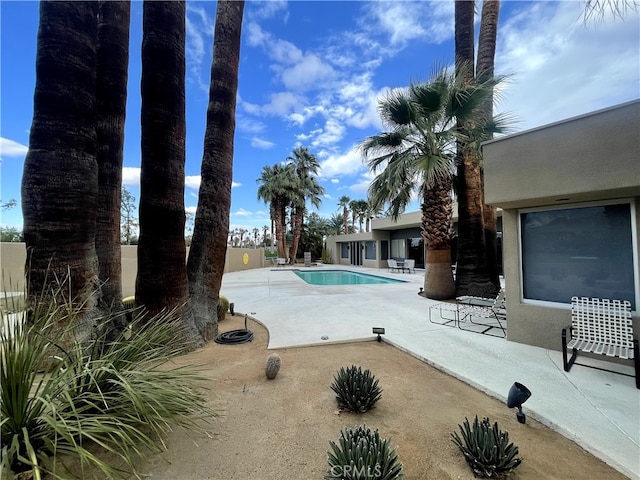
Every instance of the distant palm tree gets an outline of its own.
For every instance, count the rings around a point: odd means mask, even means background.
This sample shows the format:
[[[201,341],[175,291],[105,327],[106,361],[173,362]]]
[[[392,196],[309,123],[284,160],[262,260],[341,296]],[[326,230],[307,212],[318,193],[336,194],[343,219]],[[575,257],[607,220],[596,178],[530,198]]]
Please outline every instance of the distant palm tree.
[[[293,152],[293,156],[288,157],[287,160],[293,167],[297,178],[296,186],[292,192],[293,193],[291,206],[292,210],[292,242],[289,253],[290,264],[294,263],[297,255],[297,251],[302,229],[302,225],[306,210],[307,201],[317,208],[321,203],[321,199],[324,192],[323,187],[319,185],[316,178],[320,165],[316,157],[308,151],[307,147],[298,147]]]
[[[354,233],[355,233],[355,223],[358,216],[358,200],[354,199],[349,202],[349,208],[351,212],[351,227],[350,231]]]
[[[284,166],[276,164],[271,167],[264,165],[260,178],[256,181],[260,184],[257,191],[257,197],[269,205],[271,218],[275,225],[275,235],[278,251],[278,256],[282,258],[287,258],[286,243],[286,210],[290,206],[291,198],[291,193],[297,182],[294,170],[291,166]]]
[[[421,199],[422,223],[421,228],[427,251],[425,270],[424,291],[428,298],[443,299],[454,297],[456,292],[451,266],[451,252],[452,184],[455,141],[460,138],[458,123],[464,123],[473,117],[481,103],[499,80],[494,78],[482,84],[468,84],[444,69],[440,69],[433,76],[426,84],[412,84],[408,89],[392,91],[379,105],[379,111],[384,124],[390,130],[366,139],[360,144],[360,148],[370,169],[374,172],[382,169],[369,188],[369,198],[373,209],[379,209],[388,203],[391,215],[395,220],[403,212],[414,191],[418,192]],[[477,129],[495,127],[488,121]],[[473,129],[474,140],[478,141],[480,134]]]
[[[378,217],[381,213],[382,212],[380,208],[376,209],[372,206],[370,201],[368,200],[367,199],[366,220],[366,232],[370,231],[371,220]]]
[[[142,75],[141,88],[142,102],[141,125],[142,154],[139,217],[140,233],[138,247],[138,269],[136,281],[136,302],[145,307],[151,316],[165,309],[169,309],[185,304],[188,298],[188,285],[185,261],[186,247],[184,238],[185,218],[184,196],[186,123],[185,118],[185,1],[160,2],[144,0],[143,7]]]
[[[344,226],[343,215],[338,213],[334,213],[330,218],[327,225],[327,233],[331,235],[339,235],[343,232]]]
[[[339,207],[342,207],[343,211],[342,216],[343,219],[344,233],[347,234],[349,233],[348,218],[349,220],[349,210],[348,210],[351,199],[347,196],[342,196],[339,200]]]
[[[356,200],[352,202],[353,206],[353,216],[358,219],[359,227],[359,232],[363,232],[363,225],[364,221],[367,216],[367,213],[369,209],[369,204],[367,200]]]
[[[236,103],[237,96],[241,30],[245,0],[219,0],[217,4],[209,96],[201,173],[202,179],[200,187],[192,243],[187,264],[190,304],[197,328],[206,341],[217,336],[218,329],[216,312],[222,280],[227,245],[226,236],[229,226],[233,164]]]

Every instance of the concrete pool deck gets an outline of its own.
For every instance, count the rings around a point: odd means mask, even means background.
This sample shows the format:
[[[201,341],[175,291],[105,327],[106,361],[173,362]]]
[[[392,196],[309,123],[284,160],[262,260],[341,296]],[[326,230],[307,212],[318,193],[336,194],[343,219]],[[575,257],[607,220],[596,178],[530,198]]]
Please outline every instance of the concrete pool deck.
[[[333,286],[309,285],[290,271],[294,267],[266,268],[227,273],[223,277],[221,293],[234,303],[236,314],[246,314],[265,325],[269,332],[269,348],[273,349],[329,343],[375,340],[372,327],[385,327],[384,341],[399,348],[504,402],[512,384],[516,381],[526,385],[533,394],[523,407],[524,413],[564,435],[630,478],[640,479],[640,390],[636,389],[634,378],[576,365],[569,373],[563,371],[561,352],[517,343],[498,338],[436,324],[429,322],[429,306],[437,302],[419,296],[418,292],[423,283],[423,272],[419,270],[415,273],[389,273],[385,270],[334,265],[310,267],[324,269],[344,269],[405,280],[405,283]],[[633,375],[632,366],[602,364]]]

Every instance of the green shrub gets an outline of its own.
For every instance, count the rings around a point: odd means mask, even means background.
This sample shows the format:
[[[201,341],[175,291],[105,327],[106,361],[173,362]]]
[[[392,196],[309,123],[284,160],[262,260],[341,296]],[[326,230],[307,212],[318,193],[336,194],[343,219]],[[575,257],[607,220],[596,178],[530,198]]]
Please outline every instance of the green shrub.
[[[390,439],[381,438],[377,429],[373,432],[366,425],[342,430],[337,444],[330,440],[331,450],[328,455],[329,472],[325,476],[325,480],[338,479],[348,480],[373,479],[381,480],[402,479],[403,464],[399,462],[396,449],[390,449]]]
[[[334,377],[334,381],[331,386],[332,390],[337,394],[336,398],[340,407],[358,413],[363,413],[373,408],[375,404],[380,398],[383,390],[379,387],[378,382],[368,369],[363,371],[360,367],[353,365],[347,369],[341,368]]]
[[[55,479],[77,478],[78,472],[67,471],[62,465],[69,459],[83,472],[87,469],[100,472],[103,478],[128,477],[135,469],[135,459],[149,452],[161,452],[163,444],[159,439],[175,426],[198,430],[198,419],[209,417],[211,413],[205,406],[206,400],[199,386],[201,377],[191,367],[172,367],[167,361],[190,350],[192,346],[184,341],[183,327],[176,310],[160,314],[143,322],[139,316],[134,319],[128,340],[122,335],[114,341],[106,341],[105,333],[97,331],[80,343],[77,326],[81,324],[84,306],[71,302],[47,302],[41,301],[31,310],[28,322],[19,320],[12,327],[0,330],[3,353],[0,357],[0,441],[3,478],[27,472],[37,479],[50,475]],[[110,319],[105,317],[99,323],[106,324]]]
[[[521,459],[517,457],[519,448],[509,441],[508,433],[500,431],[496,421],[492,427],[489,419],[485,417],[481,422],[476,415],[472,427],[466,417],[463,424],[458,426],[462,437],[460,437],[456,431],[451,434],[453,442],[458,446],[472,470],[475,476],[482,478],[503,478],[510,472],[520,465]]]
[[[219,294],[219,298],[217,306],[217,316],[218,322],[219,322],[225,319],[226,314],[229,309],[230,303],[228,299],[224,296]]]
[[[330,252],[323,248],[321,258],[323,263],[326,264],[332,264],[333,262],[332,257]]]

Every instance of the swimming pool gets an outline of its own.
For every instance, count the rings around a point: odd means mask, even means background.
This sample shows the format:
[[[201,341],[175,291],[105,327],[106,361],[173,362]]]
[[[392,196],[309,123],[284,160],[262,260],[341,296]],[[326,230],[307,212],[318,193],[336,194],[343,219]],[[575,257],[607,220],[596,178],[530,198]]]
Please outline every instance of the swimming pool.
[[[292,270],[295,274],[307,283],[314,285],[345,285],[368,284],[405,283],[407,283],[403,280],[394,279],[368,274],[360,273],[344,270],[326,270],[310,271]]]

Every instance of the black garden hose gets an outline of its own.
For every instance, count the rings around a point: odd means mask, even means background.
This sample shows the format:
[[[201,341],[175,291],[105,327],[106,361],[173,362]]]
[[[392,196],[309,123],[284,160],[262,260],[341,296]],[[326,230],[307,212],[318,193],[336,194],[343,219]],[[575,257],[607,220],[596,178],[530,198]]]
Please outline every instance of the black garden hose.
[[[215,342],[221,344],[241,344],[246,343],[252,341],[254,336],[253,332],[247,329],[247,316],[245,313],[245,328],[241,329],[231,330],[220,334],[215,338]]]

